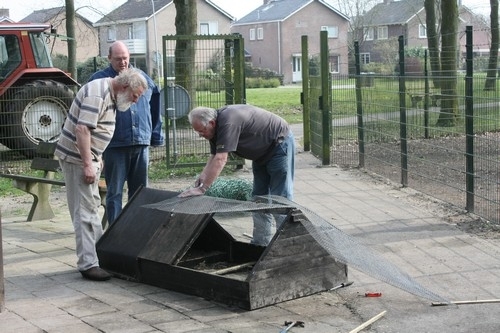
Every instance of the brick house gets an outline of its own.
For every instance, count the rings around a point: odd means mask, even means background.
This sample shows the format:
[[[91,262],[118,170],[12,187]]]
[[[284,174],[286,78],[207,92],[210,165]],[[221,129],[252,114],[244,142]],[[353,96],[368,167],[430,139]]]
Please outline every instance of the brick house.
[[[83,62],[89,58],[97,55],[99,44],[97,32],[90,21],[77,13],[75,15],[75,37],[77,42],[76,45],[76,62]],[[57,7],[54,8],[39,10],[33,12],[21,20],[19,22],[32,23],[42,23],[51,24],[58,35],[66,36],[66,14],[65,7]],[[52,56],[59,54],[68,56],[67,41],[64,37],[59,37],[51,39],[49,47],[52,51]]]
[[[393,49],[397,52],[397,39],[400,35],[405,37],[405,47],[410,48],[427,48],[427,43],[426,18],[424,6],[424,0],[406,0],[402,1],[388,0],[383,0],[383,2],[376,5],[364,15],[360,18],[361,22],[356,25],[361,27],[356,33],[357,39],[360,43],[360,48],[361,64],[367,64],[373,62],[379,62],[383,61],[384,55],[381,50],[388,49],[380,46],[386,43],[391,43]],[[459,33],[458,37],[460,46],[460,54],[465,55],[465,27],[469,25],[473,26],[473,35],[474,49],[478,52],[483,52],[489,48],[490,40],[490,36],[489,27],[481,17],[475,14],[465,6],[461,5],[461,1],[459,0]]]
[[[168,35],[176,35],[175,25],[176,9],[173,0],[156,0],[152,1],[136,0],[129,0],[106,15],[94,24],[98,31],[100,42],[99,54],[105,58],[108,54],[109,46],[115,41],[120,40],[126,44],[131,54],[131,64],[142,69],[153,77],[161,67],[160,61],[162,57],[162,41],[161,36]],[[206,0],[197,0],[197,8],[198,34],[230,34],[230,24],[235,20],[232,16],[210,1]]]
[[[245,41],[245,49],[248,54],[248,58],[254,67],[270,69],[284,76],[284,84],[302,82],[301,65],[301,36],[308,35],[309,54],[319,54],[319,48],[320,30],[328,30],[330,55],[330,68],[332,73],[348,74],[348,39],[349,19],[325,1],[321,0],[264,0],[262,5],[233,24],[230,32],[241,34]]]

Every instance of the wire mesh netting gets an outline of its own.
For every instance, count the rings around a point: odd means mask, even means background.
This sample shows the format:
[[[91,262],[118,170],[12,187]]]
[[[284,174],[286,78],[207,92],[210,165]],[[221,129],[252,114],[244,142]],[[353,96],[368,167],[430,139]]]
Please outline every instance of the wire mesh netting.
[[[278,196],[262,196],[256,197],[251,201],[245,201],[205,196],[197,196],[195,197],[181,198],[177,197],[156,203],[143,205],[147,208],[161,210],[173,214],[199,215],[217,213],[236,213],[261,211],[273,214],[283,214],[285,210],[300,210],[306,218],[299,220],[311,235],[329,254],[342,263],[350,265],[372,277],[425,299],[448,303],[446,299],[421,285],[407,274],[389,261],[351,236],[343,232],[309,209],[285,198]]]

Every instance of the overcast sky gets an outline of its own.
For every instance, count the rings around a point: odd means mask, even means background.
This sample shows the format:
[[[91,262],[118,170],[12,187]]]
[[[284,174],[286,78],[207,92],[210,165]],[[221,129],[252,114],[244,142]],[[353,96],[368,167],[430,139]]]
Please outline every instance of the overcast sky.
[[[64,6],[65,0],[0,0],[0,8],[8,8],[10,12],[10,18],[17,22],[27,16],[35,10]],[[107,13],[127,0],[75,0],[75,7],[78,11],[81,7],[81,14],[94,22],[102,16],[95,12]],[[262,4],[264,0],[211,0],[216,4],[230,14],[238,19],[245,15]],[[462,0],[462,3],[474,11],[485,15],[489,15],[489,0]],[[335,4],[338,0],[329,0],[330,3]]]

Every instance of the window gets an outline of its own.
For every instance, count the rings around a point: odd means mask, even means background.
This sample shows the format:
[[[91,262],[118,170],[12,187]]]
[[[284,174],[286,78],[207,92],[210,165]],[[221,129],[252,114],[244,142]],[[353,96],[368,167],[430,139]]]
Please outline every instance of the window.
[[[128,39],[134,39],[134,29],[132,24],[131,24],[127,26],[128,30]]]
[[[146,26],[145,22],[134,22],[136,23],[129,24],[127,27],[127,39],[146,39]]]
[[[116,39],[116,27],[114,26],[109,26],[107,32],[107,40],[110,41],[115,41]]]
[[[204,22],[200,22],[200,34],[203,35],[213,35],[218,34],[218,22],[216,21],[208,21]]]
[[[146,34],[146,22],[144,21],[142,22],[135,22],[133,25],[133,38],[136,39],[147,39]]]
[[[250,29],[249,32],[249,39],[251,40],[255,40],[256,38],[255,29]]]
[[[377,38],[380,40],[384,39],[388,39],[388,27],[386,26],[382,26],[377,28]]]
[[[370,62],[370,53],[360,53],[360,60],[361,64],[369,64]]]
[[[425,26],[425,24],[419,24],[419,38],[427,38],[426,24]]]
[[[5,35],[0,37],[0,81],[4,80],[11,72],[21,64],[21,55],[19,41],[16,35]],[[40,50],[40,52],[35,52],[36,56],[37,64],[40,68],[42,62],[38,59],[43,59],[42,55],[49,55],[46,51],[44,42],[43,35],[39,35],[43,37],[40,38],[36,46],[40,47],[34,50],[35,51]],[[48,65],[42,67],[50,67],[50,60]],[[30,34],[31,38],[35,34]],[[40,57],[37,55],[40,54]]]
[[[133,67],[140,69],[147,73],[146,57],[132,57],[134,56],[130,57],[129,62]]]
[[[324,31],[328,31],[328,38],[338,38],[338,26],[321,26],[321,30]]]
[[[200,23],[200,34],[203,35],[209,35],[209,27],[208,23]]]
[[[329,57],[329,61],[330,73],[339,73],[340,71],[339,64],[340,64],[338,55],[333,55]]]
[[[374,31],[373,27],[368,27],[370,28],[364,28],[364,39],[368,41],[375,39],[374,38]]]
[[[259,40],[263,40],[264,38],[263,34],[264,36],[263,28],[258,28],[257,31],[257,39]]]

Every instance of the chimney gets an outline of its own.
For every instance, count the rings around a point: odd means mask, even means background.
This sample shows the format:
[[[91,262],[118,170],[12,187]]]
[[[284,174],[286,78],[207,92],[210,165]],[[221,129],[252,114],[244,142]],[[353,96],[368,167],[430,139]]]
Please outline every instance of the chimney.
[[[263,5],[265,5],[269,4],[272,0],[263,0]]]
[[[393,1],[391,0],[384,0],[384,4],[387,5],[391,3]]]
[[[0,8],[0,17],[9,17],[10,13],[9,14],[9,9],[7,8]]]

